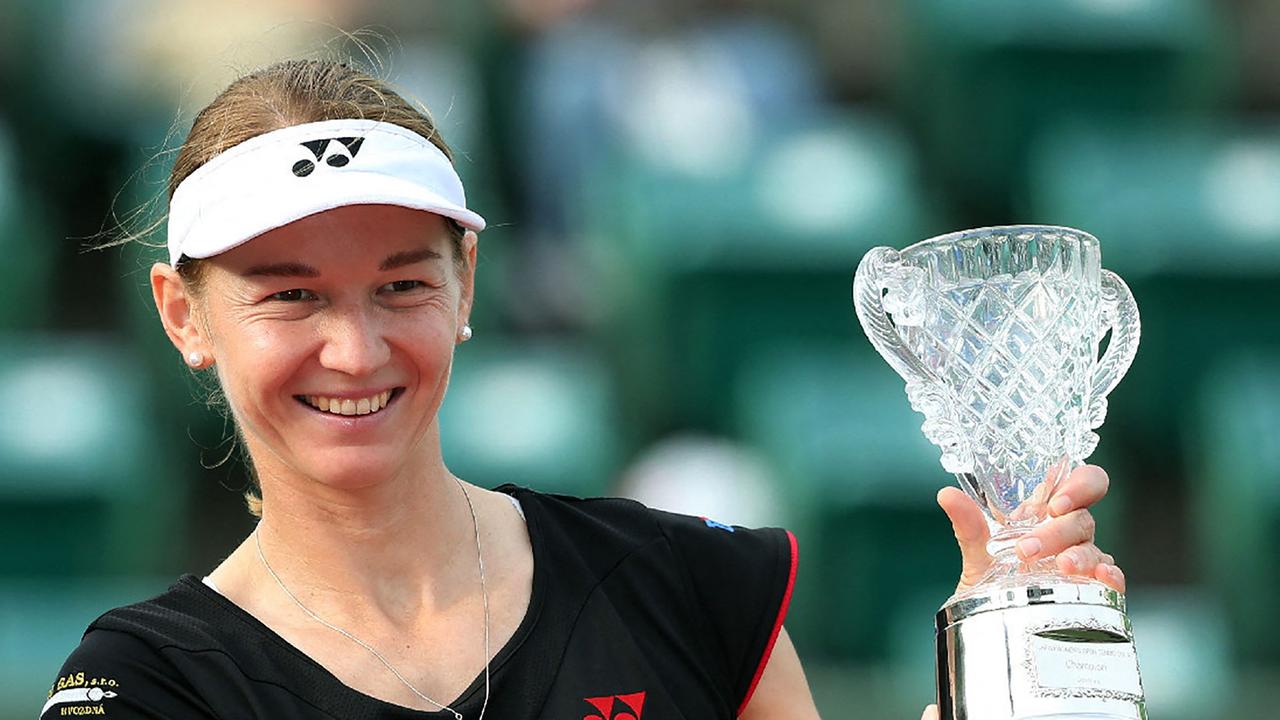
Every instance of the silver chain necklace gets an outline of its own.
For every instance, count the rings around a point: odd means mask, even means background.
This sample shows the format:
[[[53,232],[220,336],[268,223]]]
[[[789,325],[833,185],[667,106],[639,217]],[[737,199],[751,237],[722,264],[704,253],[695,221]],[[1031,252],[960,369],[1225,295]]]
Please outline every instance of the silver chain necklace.
[[[453,714],[456,720],[463,720],[463,715],[452,708],[431,698],[416,688],[372,646],[345,630],[328,622],[306,607],[285,585],[266,559],[261,547],[260,534],[256,527],[254,533],[258,557],[264,567],[283,591],[304,613],[317,622],[345,637],[369,652],[415,695],[427,702]],[[453,477],[465,498],[473,521],[484,612],[484,647],[485,667],[484,672],[485,694],[478,720],[483,720],[489,698],[490,684],[490,628],[489,605],[481,547],[477,515],[468,492],[459,479]]]

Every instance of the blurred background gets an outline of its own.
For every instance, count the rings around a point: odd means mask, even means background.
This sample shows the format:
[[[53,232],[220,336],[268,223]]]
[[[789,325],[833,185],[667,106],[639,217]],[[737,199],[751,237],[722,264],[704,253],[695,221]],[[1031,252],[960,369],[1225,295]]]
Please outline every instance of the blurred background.
[[[163,182],[193,115],[237,74],[285,56],[352,56],[431,108],[454,151],[472,204],[491,222],[481,239],[474,341],[460,348],[442,420],[446,460],[459,476],[488,487],[508,482],[577,495],[618,494],[736,524],[789,526],[799,535],[803,562],[788,624],[825,718],[913,719],[932,696],[932,615],[957,580],[959,554],[933,494],[948,482],[895,375],[862,334],[849,304],[852,272],[865,251],[967,227],[1027,222],[1080,226],[1101,238],[1104,264],[1129,281],[1143,314],[1138,358],[1114,394],[1095,461],[1109,470],[1114,489],[1098,509],[1100,543],[1124,566],[1151,716],[1160,720],[1274,717],[1280,690],[1280,317],[1280,5],[1270,0],[647,0],[0,0],[0,408],[0,649],[0,718],[32,718],[87,623],[108,608],[155,594],[182,572],[208,573],[253,527],[239,496],[246,482],[231,431],[163,336],[146,287],[146,269],[162,252],[140,245],[85,252],[123,219],[134,229],[163,217]]]

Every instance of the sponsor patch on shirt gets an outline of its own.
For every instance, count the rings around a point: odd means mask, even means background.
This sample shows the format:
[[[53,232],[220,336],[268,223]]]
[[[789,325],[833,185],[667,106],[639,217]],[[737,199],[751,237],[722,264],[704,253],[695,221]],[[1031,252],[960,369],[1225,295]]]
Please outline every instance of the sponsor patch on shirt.
[[[731,526],[711,519],[704,516],[700,517],[709,528],[714,528],[724,530],[730,532],[735,532],[734,528]]]
[[[48,698],[40,713],[40,718],[54,717],[107,716],[102,701],[117,697],[118,682],[113,678],[86,675],[83,671],[59,678],[48,693]],[[49,712],[53,708],[57,708],[53,713]]]
[[[598,713],[585,716],[582,720],[642,720],[642,714],[645,698],[645,692],[639,692],[620,695],[610,695],[584,698],[585,702],[591,705]]]

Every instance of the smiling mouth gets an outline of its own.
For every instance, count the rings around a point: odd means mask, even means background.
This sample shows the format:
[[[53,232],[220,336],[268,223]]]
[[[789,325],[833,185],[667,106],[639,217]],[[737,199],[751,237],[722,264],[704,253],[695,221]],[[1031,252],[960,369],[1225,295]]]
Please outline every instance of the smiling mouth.
[[[301,403],[310,407],[315,410],[329,414],[343,416],[361,416],[374,414],[384,409],[402,393],[404,388],[399,387],[364,398],[333,398],[317,395],[293,396]]]

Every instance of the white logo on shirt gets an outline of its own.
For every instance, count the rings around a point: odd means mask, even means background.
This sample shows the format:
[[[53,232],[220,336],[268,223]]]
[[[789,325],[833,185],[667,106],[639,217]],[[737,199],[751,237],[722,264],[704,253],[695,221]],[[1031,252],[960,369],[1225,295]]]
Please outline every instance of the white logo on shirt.
[[[88,688],[74,688],[58,691],[50,697],[42,709],[40,714],[41,718],[53,706],[66,703],[81,702],[98,702],[106,698],[113,698],[118,695],[114,691],[104,690],[100,687],[90,687]],[[97,709],[86,712],[68,713],[72,708],[63,709],[63,715],[96,714],[101,714],[101,705]]]

